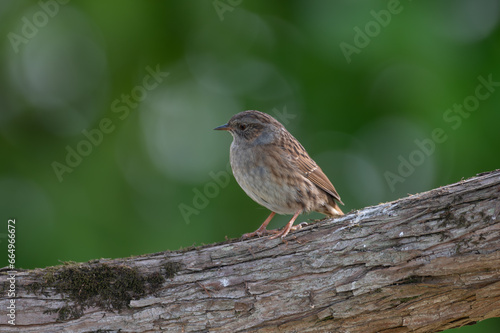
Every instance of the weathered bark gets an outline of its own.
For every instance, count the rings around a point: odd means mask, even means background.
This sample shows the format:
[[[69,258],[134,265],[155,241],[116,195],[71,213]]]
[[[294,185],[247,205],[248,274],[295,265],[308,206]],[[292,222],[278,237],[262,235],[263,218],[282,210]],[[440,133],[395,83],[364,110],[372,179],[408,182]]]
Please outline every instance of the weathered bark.
[[[460,326],[500,315],[500,170],[403,199],[352,212],[341,218],[316,223],[288,236],[285,242],[263,238],[243,241],[237,240],[174,252],[165,252],[123,259],[104,260],[17,272],[16,326],[6,325],[6,316],[2,315],[0,332],[86,332],[90,331],[151,332],[213,332],[322,332],[333,331],[366,332],[431,332]],[[0,308],[3,313],[10,301],[4,291],[0,299]],[[6,281],[6,269],[2,269],[2,280]]]

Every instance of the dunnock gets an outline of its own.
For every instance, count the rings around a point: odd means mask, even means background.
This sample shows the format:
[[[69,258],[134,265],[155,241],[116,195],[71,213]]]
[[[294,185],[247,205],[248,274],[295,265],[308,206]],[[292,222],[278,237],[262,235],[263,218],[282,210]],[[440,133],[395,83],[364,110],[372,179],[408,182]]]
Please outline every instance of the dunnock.
[[[233,140],[230,150],[230,161],[234,176],[241,187],[253,200],[272,211],[270,215],[255,232],[244,234],[243,238],[273,233],[272,239],[279,237],[283,238],[292,230],[300,229],[301,225],[293,227],[293,223],[301,212],[317,211],[328,216],[337,216],[344,215],[335,201],[343,204],[333,185],[317,164],[309,156],[301,144],[275,119],[269,115],[255,110],[248,110],[234,115],[227,124],[215,128],[215,130],[226,130],[232,134]],[[275,214],[295,214],[282,231],[265,229]]]

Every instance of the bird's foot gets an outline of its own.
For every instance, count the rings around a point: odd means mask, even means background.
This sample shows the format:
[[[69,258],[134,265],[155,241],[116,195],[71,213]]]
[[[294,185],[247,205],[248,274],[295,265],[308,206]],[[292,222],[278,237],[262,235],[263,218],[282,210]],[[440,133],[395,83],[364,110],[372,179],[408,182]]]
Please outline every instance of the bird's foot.
[[[302,228],[302,223],[296,226],[296,228],[294,229],[293,224],[296,219],[298,216],[302,211],[302,209],[296,212],[292,218],[282,230],[276,234],[270,237],[269,239],[274,239],[278,237],[281,237],[282,241],[286,243],[286,241],[284,239],[289,232],[293,229],[294,230],[298,230],[298,229]]]
[[[275,239],[279,237],[284,241],[284,239],[289,232],[291,230],[285,227],[281,230],[277,232],[277,233],[270,237],[268,238],[271,239]]]
[[[278,230],[268,230],[264,228],[260,228],[255,231],[250,233],[243,234],[241,237],[241,238],[246,239],[251,238],[256,236],[260,237],[272,234],[275,234],[279,232]]]
[[[293,231],[296,231],[302,229],[302,228],[307,226],[310,225],[306,222],[302,222],[299,224],[291,227],[292,232]]]
[[[272,230],[272,231],[277,233],[270,237],[268,238],[270,239],[275,239],[279,237],[281,237],[282,241],[287,236],[290,231],[294,231],[299,230],[308,225],[308,223],[307,222],[303,222],[299,224],[294,226],[286,226],[281,230]]]

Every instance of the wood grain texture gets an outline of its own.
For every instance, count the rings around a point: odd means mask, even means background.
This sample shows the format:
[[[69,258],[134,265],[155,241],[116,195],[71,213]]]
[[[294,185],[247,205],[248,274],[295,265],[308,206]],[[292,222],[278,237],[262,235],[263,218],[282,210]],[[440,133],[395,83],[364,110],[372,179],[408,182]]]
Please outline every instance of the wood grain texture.
[[[3,314],[0,323],[0,332],[87,332],[91,331],[114,332],[263,332],[432,332],[460,326],[500,315],[500,171],[496,170],[461,182],[409,197],[356,211],[337,219],[320,222],[293,233],[287,237],[287,243],[263,238],[243,241],[237,240],[174,252],[165,252],[114,260],[97,260],[87,263],[76,263],[42,269],[19,271],[16,282],[18,292],[16,326],[8,325]],[[4,291],[0,300],[0,309],[4,313],[9,301]],[[7,269],[1,269],[3,289],[6,285]]]

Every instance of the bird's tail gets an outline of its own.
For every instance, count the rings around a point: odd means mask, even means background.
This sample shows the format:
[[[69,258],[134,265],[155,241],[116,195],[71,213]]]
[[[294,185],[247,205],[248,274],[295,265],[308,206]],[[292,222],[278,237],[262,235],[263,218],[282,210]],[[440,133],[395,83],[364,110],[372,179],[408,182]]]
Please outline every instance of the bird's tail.
[[[330,198],[330,199],[326,205],[324,206],[323,207],[324,210],[320,212],[330,217],[336,217],[344,215],[343,211],[340,208],[335,200],[336,199]]]
[[[340,208],[336,202],[335,201],[333,206],[332,204],[332,209],[334,210],[336,214],[334,215],[340,216],[344,215],[343,211]]]

